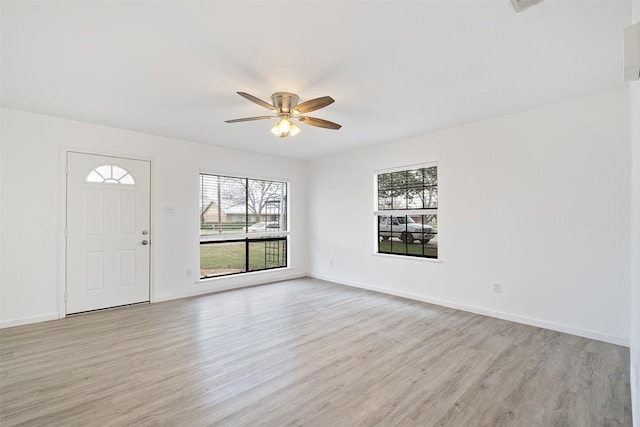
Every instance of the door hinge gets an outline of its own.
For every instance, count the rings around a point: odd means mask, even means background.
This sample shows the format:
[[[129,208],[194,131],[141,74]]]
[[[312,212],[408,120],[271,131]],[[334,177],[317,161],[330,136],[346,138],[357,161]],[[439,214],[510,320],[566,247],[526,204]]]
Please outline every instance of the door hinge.
[[[64,294],[64,301],[67,302],[68,302],[68,294],[66,291]]]
[[[65,238],[68,238],[69,236],[69,232],[68,228],[65,228]]]

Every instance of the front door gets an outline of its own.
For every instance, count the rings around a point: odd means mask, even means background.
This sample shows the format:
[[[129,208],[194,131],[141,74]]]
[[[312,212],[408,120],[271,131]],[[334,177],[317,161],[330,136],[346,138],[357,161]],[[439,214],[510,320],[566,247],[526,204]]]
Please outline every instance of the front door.
[[[66,310],[68,314],[149,301],[150,285],[149,275],[150,257],[150,163],[146,161],[70,152],[67,154],[66,281]]]

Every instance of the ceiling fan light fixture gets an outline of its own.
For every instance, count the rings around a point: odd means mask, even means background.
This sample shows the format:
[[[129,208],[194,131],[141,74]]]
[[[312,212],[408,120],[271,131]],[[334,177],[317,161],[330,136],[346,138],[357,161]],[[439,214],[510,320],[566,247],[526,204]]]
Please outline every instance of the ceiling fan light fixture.
[[[290,130],[291,124],[287,118],[283,118],[278,122],[277,126],[280,133],[288,134]]]
[[[300,131],[299,127],[294,123],[291,123],[290,128],[289,135],[292,136],[296,136]]]
[[[280,120],[272,127],[271,132],[275,135],[281,138],[297,135],[300,131],[299,127],[295,124],[290,121],[286,116]]]

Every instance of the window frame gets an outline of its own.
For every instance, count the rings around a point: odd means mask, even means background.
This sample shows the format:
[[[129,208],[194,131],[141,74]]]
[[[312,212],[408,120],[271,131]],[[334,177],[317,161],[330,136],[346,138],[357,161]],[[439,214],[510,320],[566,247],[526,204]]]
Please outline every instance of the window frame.
[[[201,249],[203,245],[210,245],[234,243],[244,243],[244,271],[226,273],[209,276],[200,275],[199,282],[214,280],[230,276],[257,273],[272,270],[289,268],[290,262],[289,216],[290,206],[290,183],[284,179],[246,176],[239,176],[235,174],[215,172],[206,170],[200,170],[198,176],[199,204],[202,200],[202,175],[242,180],[245,184],[245,221],[242,227],[243,232],[235,233],[222,233],[207,235],[202,234],[202,210],[199,206],[198,232],[199,236],[199,271],[202,269]],[[248,192],[246,191],[249,181],[265,181],[284,185],[285,200],[283,213],[277,214],[284,216],[285,230],[269,231],[249,233],[248,229],[253,222],[249,220]],[[252,243],[266,243],[268,242],[283,242],[283,265],[254,269],[250,269],[250,248]],[[278,245],[278,252],[282,249]]]
[[[404,243],[407,249],[406,253],[380,250],[381,243],[380,226],[382,222],[381,217],[387,217],[387,222],[402,222],[397,220],[398,217],[432,216],[436,216],[436,223],[439,223],[439,206],[438,201],[440,193],[439,190],[439,163],[435,161],[377,170],[374,173],[373,187],[374,193],[373,221],[374,235],[374,255],[381,256],[402,257],[409,259],[437,262],[441,262],[441,257],[439,243],[437,247],[435,256],[425,254],[425,245],[421,241],[422,249],[422,253],[418,254],[414,253],[408,253],[409,250],[408,243]],[[424,168],[431,168],[436,167],[436,185],[435,185],[437,197],[435,207],[421,208],[407,207],[409,208],[385,209],[380,209],[380,196],[379,179],[380,175],[399,172],[412,171]],[[439,237],[439,225],[436,225],[434,232],[436,238]],[[393,225],[389,225],[390,240],[393,238]],[[431,187],[423,183],[421,190]]]

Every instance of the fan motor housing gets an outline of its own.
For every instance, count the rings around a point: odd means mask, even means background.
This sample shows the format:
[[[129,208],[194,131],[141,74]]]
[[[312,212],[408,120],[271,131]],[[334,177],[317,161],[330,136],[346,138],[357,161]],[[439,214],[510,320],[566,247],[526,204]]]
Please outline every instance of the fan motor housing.
[[[280,113],[290,113],[292,108],[296,106],[299,101],[299,97],[295,94],[287,92],[275,92],[271,97],[274,105]]]

